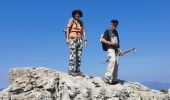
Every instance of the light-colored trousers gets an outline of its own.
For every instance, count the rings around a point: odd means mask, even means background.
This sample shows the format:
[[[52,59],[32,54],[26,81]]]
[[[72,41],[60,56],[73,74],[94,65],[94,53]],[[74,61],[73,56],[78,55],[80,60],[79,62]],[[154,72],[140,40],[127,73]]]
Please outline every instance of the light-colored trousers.
[[[114,49],[108,49],[107,52],[107,54],[109,58],[109,62],[108,66],[107,71],[105,74],[105,78],[107,78],[111,81],[117,81],[118,72],[119,58],[119,51],[115,51]]]

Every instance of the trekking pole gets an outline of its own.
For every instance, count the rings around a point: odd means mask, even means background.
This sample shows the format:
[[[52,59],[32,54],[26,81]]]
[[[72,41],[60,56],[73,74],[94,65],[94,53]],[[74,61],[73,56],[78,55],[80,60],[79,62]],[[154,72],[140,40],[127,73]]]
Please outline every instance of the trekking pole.
[[[125,51],[123,55],[118,54],[120,55],[118,56],[123,56],[128,53],[132,51],[134,56],[135,56],[136,48],[134,47],[135,48],[131,48]],[[107,59],[103,62],[101,63],[104,64],[109,62],[109,58]]]

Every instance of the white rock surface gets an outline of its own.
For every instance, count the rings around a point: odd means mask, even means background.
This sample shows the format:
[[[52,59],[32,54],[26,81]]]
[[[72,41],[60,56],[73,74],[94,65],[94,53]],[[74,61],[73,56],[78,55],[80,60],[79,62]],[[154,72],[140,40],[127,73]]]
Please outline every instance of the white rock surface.
[[[121,81],[117,84],[115,85],[111,85],[107,84],[99,77],[97,77],[91,78],[87,76],[85,77],[76,76],[76,77],[71,76],[66,73],[57,71],[47,68],[39,67],[41,68],[23,68],[11,69],[10,74],[10,83],[9,87],[0,92],[0,100],[170,100],[170,88],[168,94],[158,91],[149,89],[149,88],[139,83],[135,82],[129,82]]]

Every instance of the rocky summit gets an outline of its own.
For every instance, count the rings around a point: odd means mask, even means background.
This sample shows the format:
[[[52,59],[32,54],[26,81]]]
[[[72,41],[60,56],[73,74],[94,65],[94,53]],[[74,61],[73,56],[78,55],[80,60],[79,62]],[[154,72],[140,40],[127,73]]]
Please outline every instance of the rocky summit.
[[[11,69],[9,74],[10,78],[8,87],[2,91],[0,91],[0,100],[170,100],[170,89],[168,93],[167,93],[156,90],[151,89],[139,83],[135,82],[130,82],[122,81],[120,80],[118,84],[113,85],[109,84],[107,84],[103,81],[101,77],[90,77],[86,74],[85,77],[79,76],[71,76],[64,72],[61,72],[53,70],[48,68],[41,67],[39,68],[19,68]]]

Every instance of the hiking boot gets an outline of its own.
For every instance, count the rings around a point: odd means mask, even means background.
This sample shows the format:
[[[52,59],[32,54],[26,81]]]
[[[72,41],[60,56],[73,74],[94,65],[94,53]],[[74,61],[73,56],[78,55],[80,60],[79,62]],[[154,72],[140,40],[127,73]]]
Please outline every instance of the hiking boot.
[[[77,76],[81,76],[85,77],[85,75],[80,71],[75,71]]]
[[[68,74],[74,76],[75,74],[74,70],[70,70],[69,69]]]
[[[110,84],[114,85],[120,83],[117,81],[112,81]]]
[[[108,78],[105,78],[103,79],[105,83],[110,84],[110,82]]]

